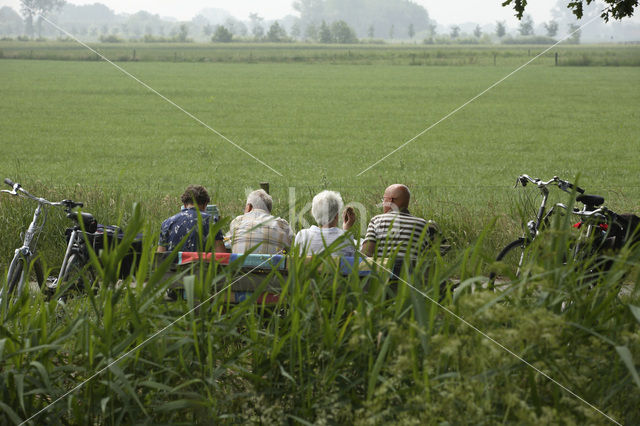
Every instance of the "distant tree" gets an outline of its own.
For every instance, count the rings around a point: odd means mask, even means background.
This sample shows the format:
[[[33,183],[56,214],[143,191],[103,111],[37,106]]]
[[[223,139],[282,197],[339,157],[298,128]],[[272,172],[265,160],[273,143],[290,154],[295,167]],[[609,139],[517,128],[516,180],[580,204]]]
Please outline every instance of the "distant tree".
[[[224,22],[224,26],[234,35],[242,36],[246,36],[248,32],[247,26],[242,22],[232,17],[228,17]]]
[[[474,30],[474,36],[479,39],[482,35],[482,30],[480,26],[481,25],[476,25],[475,29]]]
[[[253,35],[256,40],[261,40],[264,36],[264,29],[262,25],[263,18],[256,13],[250,13],[249,17],[251,22],[252,29],[251,30]]]
[[[306,27],[305,32],[305,37],[307,40],[318,41],[319,41],[319,32],[317,26],[313,23],[311,23]]]
[[[415,29],[413,23],[411,23],[410,25],[409,23],[408,34],[411,40],[413,38],[415,34]]]
[[[437,25],[434,23],[430,23],[427,28],[427,30],[429,37],[434,38],[437,33]]]
[[[287,35],[285,29],[281,27],[277,21],[274,21],[267,32],[266,39],[271,42],[282,42],[287,40]]]
[[[569,27],[569,34],[572,34],[571,35],[566,41],[567,43],[574,44],[579,44],[580,42],[581,33],[580,26],[576,24],[570,24]]]
[[[506,32],[505,22],[497,21],[496,24],[496,36],[499,38],[501,38],[505,36]]]
[[[413,23],[415,32],[418,33],[425,30],[430,21],[428,11],[414,0],[294,0],[293,7],[299,12],[301,21],[305,26],[310,23],[331,22],[343,20],[353,29],[358,37],[367,37],[372,24],[377,31],[377,36],[388,36],[391,25],[395,25],[392,37],[397,37],[396,30],[400,31],[405,34],[410,24]]]
[[[455,25],[451,27],[450,36],[451,39],[456,39],[459,37],[460,31],[460,27],[456,25]]]
[[[208,37],[212,35],[213,34],[215,29],[214,28],[210,23],[207,23],[203,28],[203,34]]]
[[[389,30],[389,39],[393,39],[394,36],[395,26],[394,24],[391,24],[391,26]]]
[[[45,15],[52,11],[58,10],[66,3],[65,0],[20,0],[21,6],[21,11],[25,19],[29,31],[28,35],[33,38],[33,20],[34,16],[38,15],[37,28],[39,39],[42,35],[42,15]]]
[[[176,36],[176,41],[181,42],[186,42],[188,38],[188,26],[184,23],[182,23],[179,27],[178,32]]]
[[[357,43],[358,41],[357,37],[354,30],[344,21],[340,20],[335,22],[331,26],[331,32],[332,38],[336,43],[347,44]]]
[[[534,34],[533,27],[534,27],[534,23],[532,18],[530,15],[526,15],[522,18],[520,22],[519,28],[518,30],[521,36],[529,36]]]
[[[254,26],[252,30],[252,33],[255,39],[258,40],[262,39],[264,36],[264,28],[260,25],[256,25],[258,26]]]
[[[320,28],[318,34],[319,39],[320,43],[332,43],[333,39],[330,28],[329,27],[324,20],[323,20],[320,26]]]
[[[375,35],[375,28],[373,24],[371,25],[370,25],[367,31],[367,35],[369,39],[373,39]]]
[[[544,26],[547,32],[547,36],[550,37],[555,37],[557,34],[559,27],[558,23],[554,20],[552,20],[547,23],[544,23]]]
[[[212,41],[217,42],[227,43],[232,41],[233,35],[225,26],[221,25],[217,25],[215,29],[214,33],[212,37]]]
[[[295,22],[291,27],[291,32],[290,30],[291,35],[294,39],[299,40],[301,36],[301,31],[299,22]]]
[[[5,35],[9,36],[16,35],[22,35],[23,33],[24,24],[23,20],[17,12],[13,9],[7,6],[5,6],[0,8],[0,35]]]
[[[606,23],[611,18],[619,20],[626,17],[631,17],[634,13],[639,4],[638,0],[601,0],[608,5],[601,16]],[[571,10],[578,19],[582,18],[585,5],[589,5],[596,2],[596,0],[567,0],[567,8]],[[518,18],[522,19],[527,4],[527,0],[504,0],[502,4],[504,7],[512,4]]]

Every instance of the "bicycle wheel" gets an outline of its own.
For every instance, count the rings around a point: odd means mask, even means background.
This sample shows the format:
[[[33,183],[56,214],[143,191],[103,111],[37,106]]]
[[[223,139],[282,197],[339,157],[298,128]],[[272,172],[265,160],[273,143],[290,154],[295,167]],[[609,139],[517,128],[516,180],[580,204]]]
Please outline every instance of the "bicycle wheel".
[[[9,299],[15,294],[16,297],[20,297],[26,286],[28,286],[33,278],[40,288],[44,281],[44,272],[40,260],[36,258],[30,269],[25,257],[18,255],[17,254],[12,261],[9,268],[9,272],[7,278],[7,296]]]
[[[82,290],[88,285],[90,280],[85,271],[84,270],[85,260],[80,254],[75,253],[69,256],[64,272],[61,274],[62,279],[62,283],[71,285],[71,287],[77,290]]]
[[[491,273],[490,277],[494,282],[499,276],[511,280],[519,277],[524,260],[525,249],[528,244],[527,240],[524,238],[520,238],[510,243],[502,249],[496,258],[497,268]]]

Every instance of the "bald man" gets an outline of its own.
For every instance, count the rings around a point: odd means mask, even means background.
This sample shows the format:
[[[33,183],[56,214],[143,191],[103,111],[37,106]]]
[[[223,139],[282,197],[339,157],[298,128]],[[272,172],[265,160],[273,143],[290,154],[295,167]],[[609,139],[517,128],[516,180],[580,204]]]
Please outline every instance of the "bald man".
[[[410,258],[415,258],[422,252],[428,249],[430,244],[439,232],[435,223],[410,215],[408,208],[411,196],[408,186],[400,184],[393,184],[386,189],[382,201],[383,213],[372,218],[367,229],[361,251],[367,256],[371,256],[375,254],[379,257],[386,257],[397,250],[398,257],[406,257],[408,249]]]

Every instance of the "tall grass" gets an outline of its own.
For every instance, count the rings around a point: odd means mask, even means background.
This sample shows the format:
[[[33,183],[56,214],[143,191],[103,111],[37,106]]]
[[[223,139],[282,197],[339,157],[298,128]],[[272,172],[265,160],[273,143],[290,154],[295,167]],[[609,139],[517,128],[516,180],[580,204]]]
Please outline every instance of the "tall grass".
[[[18,423],[45,409],[32,422],[45,424],[216,423],[353,423],[357,424],[466,422],[471,423],[603,423],[607,419],[477,333],[441,307],[466,320],[621,423],[639,422],[640,386],[637,373],[640,356],[638,275],[640,248],[627,246],[614,260],[613,267],[589,286],[580,284],[585,273],[578,265],[561,261],[566,238],[557,231],[531,256],[527,274],[502,293],[482,289],[482,241],[445,261],[435,249],[421,257],[412,268],[404,264],[398,283],[389,283],[389,272],[379,266],[364,279],[355,272],[343,277],[326,253],[309,260],[292,254],[286,276],[274,270],[269,277],[280,281],[280,302],[273,307],[256,303],[257,295],[233,307],[225,300],[226,287],[241,274],[239,261],[224,268],[212,262],[174,276],[167,273],[173,259],[156,259],[153,244],[147,240],[136,275],[116,284],[116,270],[127,244],[91,257],[99,275],[93,290],[69,299],[64,306],[37,293],[26,294],[7,311],[0,327],[0,423]],[[125,241],[141,231],[151,233],[138,208],[129,215]],[[164,302],[163,292],[175,279],[184,282],[185,297],[175,302]],[[617,295],[623,277],[627,294]],[[452,277],[463,281],[454,292]],[[58,401],[66,392],[81,384],[79,388]]]

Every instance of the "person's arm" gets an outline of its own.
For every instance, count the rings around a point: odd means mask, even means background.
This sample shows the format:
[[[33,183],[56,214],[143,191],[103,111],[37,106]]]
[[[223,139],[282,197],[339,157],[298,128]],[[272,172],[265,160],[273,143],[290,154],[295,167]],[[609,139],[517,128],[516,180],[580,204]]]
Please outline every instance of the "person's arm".
[[[361,252],[363,254],[368,257],[372,257],[374,253],[375,247],[375,242],[373,241],[364,241],[362,245]]]
[[[374,255],[376,242],[376,220],[377,216],[372,218],[368,225],[366,234],[365,235],[365,240],[362,245],[361,249],[361,253],[366,256],[371,257]]]
[[[224,244],[224,241],[222,240],[215,240],[215,246],[214,248],[216,253],[226,253],[228,252]]]
[[[157,253],[163,253],[167,251],[168,243],[168,237],[169,229],[168,231],[167,221],[166,221],[161,224],[161,229],[158,242]]]
[[[214,246],[214,251],[217,253],[224,253],[228,252],[224,244],[224,237],[223,232],[219,230],[216,235],[215,237]]]

